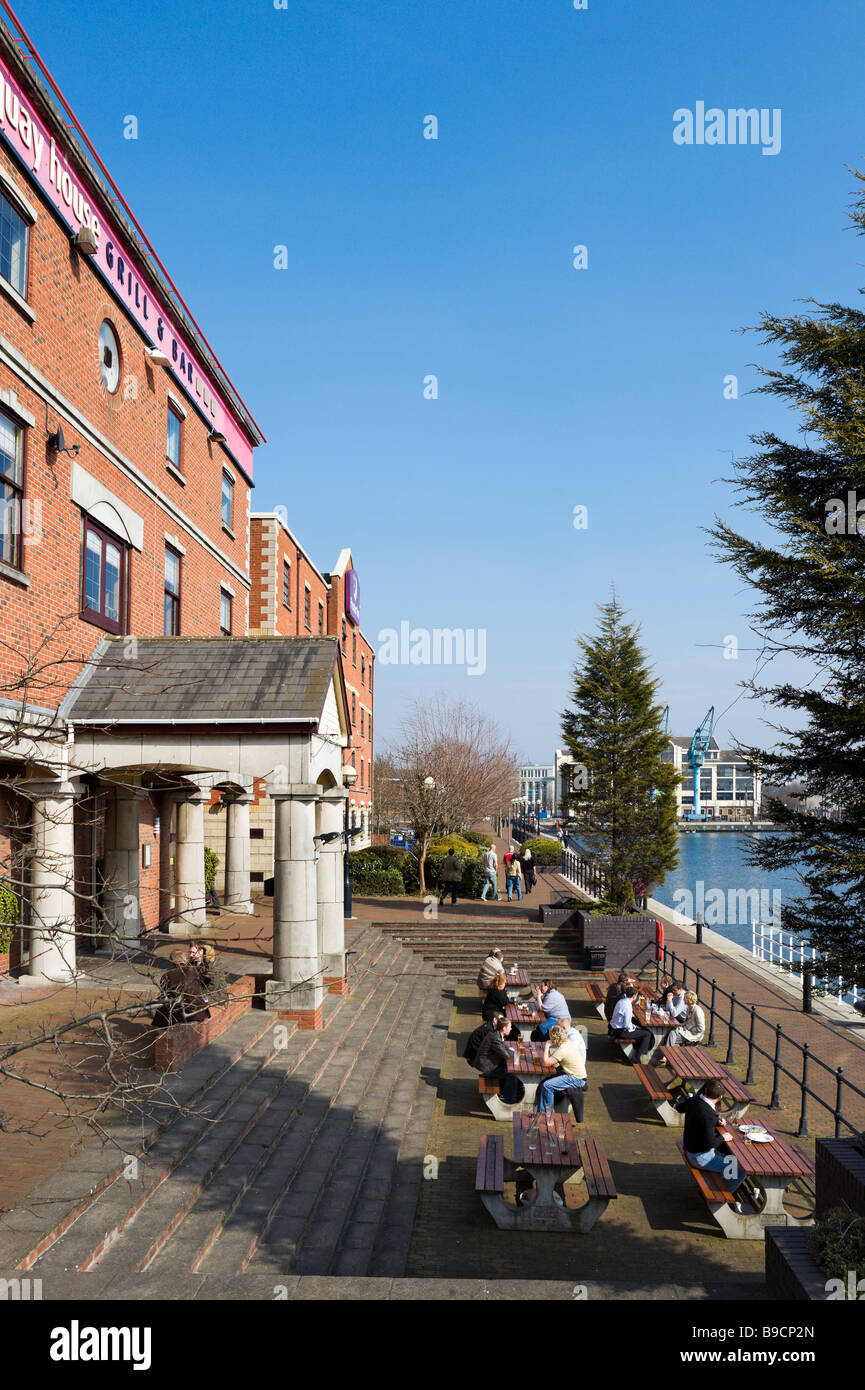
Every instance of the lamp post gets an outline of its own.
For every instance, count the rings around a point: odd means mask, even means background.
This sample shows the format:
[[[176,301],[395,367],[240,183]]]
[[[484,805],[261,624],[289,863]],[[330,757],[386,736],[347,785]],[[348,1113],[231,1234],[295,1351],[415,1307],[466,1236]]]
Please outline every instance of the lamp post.
[[[344,918],[349,921],[352,917],[352,893],[350,877],[349,851],[350,847],[349,814],[349,795],[345,797],[344,822]],[[353,766],[349,765],[343,768],[343,784],[348,793],[357,781],[357,772]]]

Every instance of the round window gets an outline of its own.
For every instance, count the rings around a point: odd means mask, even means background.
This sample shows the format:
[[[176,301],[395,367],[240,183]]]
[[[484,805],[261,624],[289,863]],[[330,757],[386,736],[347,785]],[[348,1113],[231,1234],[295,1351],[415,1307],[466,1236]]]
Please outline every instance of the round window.
[[[110,323],[106,319],[100,327],[98,344],[101,375],[106,387],[111,394],[115,393],[118,387],[120,378],[120,351],[116,335]]]

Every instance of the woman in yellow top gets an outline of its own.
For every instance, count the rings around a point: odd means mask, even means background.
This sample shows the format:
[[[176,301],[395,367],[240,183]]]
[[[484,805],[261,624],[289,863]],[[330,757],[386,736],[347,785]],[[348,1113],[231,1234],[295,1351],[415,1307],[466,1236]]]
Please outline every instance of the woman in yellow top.
[[[541,1113],[546,1113],[552,1110],[556,1091],[586,1088],[586,1071],[583,1051],[576,1044],[568,1040],[566,1029],[557,1023],[551,1030],[544,1047],[543,1060],[546,1065],[553,1059],[558,1063],[557,1073],[543,1082],[538,1090],[538,1105]]]

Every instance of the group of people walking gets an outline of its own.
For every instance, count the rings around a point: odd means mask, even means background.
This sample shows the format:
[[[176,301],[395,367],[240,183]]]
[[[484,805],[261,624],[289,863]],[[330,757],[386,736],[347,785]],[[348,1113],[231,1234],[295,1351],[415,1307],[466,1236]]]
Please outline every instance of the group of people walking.
[[[530,849],[524,846],[518,852],[516,846],[512,844],[509,851],[503,858],[508,902],[515,896],[521,901],[523,883],[528,894],[536,884],[536,871],[534,858]],[[483,864],[485,880],[480,899],[484,902],[491,888],[494,901],[499,901],[498,882],[498,857],[495,850],[492,846],[483,855]]]

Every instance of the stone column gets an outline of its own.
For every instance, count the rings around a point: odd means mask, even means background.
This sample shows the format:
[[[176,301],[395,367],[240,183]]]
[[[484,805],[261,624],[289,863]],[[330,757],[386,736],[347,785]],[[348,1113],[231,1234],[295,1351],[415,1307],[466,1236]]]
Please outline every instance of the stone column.
[[[199,933],[206,928],[206,904],[204,880],[204,806],[209,797],[198,788],[190,788],[188,792],[180,793],[177,802],[177,828],[175,852],[175,899],[174,919],[169,934],[186,937]]]
[[[148,794],[138,787],[116,785],[108,801],[106,814],[105,835],[103,908],[105,924],[112,936],[122,942],[137,943],[140,937],[139,878],[139,801]]]
[[[225,870],[225,884],[224,907],[232,912],[251,913],[253,909],[250,891],[250,805],[253,799],[251,793],[232,797],[227,802],[226,817]]]
[[[25,782],[19,789],[32,801],[31,892],[31,913],[29,977],[35,980],[59,983],[68,982],[74,977],[76,969],[74,871],[74,799],[80,789],[70,781]]]
[[[273,953],[273,975],[265,989],[265,1008],[297,1021],[300,1028],[314,1029],[322,1026],[323,992],[318,947],[316,864],[314,854],[315,808],[321,789],[317,784],[284,784],[269,791],[275,805],[274,850]]]
[[[345,963],[344,919],[343,855],[344,804],[346,793],[335,790],[320,797],[320,834],[336,832],[339,838],[325,844],[320,844],[317,868],[318,935],[324,990],[330,993],[343,994],[347,991]]]
[[[159,925],[161,932],[169,929],[172,913],[172,880],[171,847],[172,819],[174,808],[173,799],[170,792],[161,792],[158,797],[159,830],[158,843],[159,865]]]

